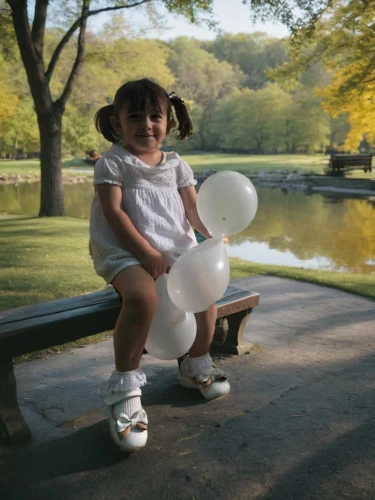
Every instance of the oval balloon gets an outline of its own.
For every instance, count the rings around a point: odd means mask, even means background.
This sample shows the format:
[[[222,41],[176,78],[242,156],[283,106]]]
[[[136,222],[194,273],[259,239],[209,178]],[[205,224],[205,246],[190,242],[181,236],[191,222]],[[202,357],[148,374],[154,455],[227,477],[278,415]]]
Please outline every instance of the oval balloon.
[[[168,293],[167,286],[168,275],[164,274],[158,277],[155,283],[157,298],[157,303],[156,308],[150,328],[145,346],[147,352],[157,358],[164,360],[171,360],[179,358],[188,352],[194,341],[196,336],[196,321],[193,313],[187,313],[179,309],[171,300]]]
[[[186,312],[178,308],[171,299],[169,295],[167,287],[168,279],[168,274],[161,274],[155,281],[156,294],[157,298],[157,302],[156,309],[154,314],[154,318],[160,317],[166,325],[173,325],[184,320],[186,316]]]
[[[255,188],[250,180],[240,173],[231,171],[222,171],[211,176],[205,180],[199,190],[197,198],[197,208],[200,219],[214,238],[221,238],[227,235],[238,233],[247,227],[253,219],[256,213],[258,205],[258,198]]]
[[[192,248],[178,258],[178,259],[173,265],[169,274],[167,286],[170,298],[179,309],[195,313],[205,311],[214,303],[222,297],[228,285],[230,277],[230,271],[228,258],[225,245],[221,240],[213,239],[207,239],[206,241]]]

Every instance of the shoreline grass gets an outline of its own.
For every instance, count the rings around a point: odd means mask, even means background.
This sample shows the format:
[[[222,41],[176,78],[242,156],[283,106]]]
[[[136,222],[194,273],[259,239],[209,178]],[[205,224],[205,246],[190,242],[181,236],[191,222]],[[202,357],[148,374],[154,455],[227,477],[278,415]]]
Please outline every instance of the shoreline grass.
[[[73,296],[100,290],[105,287],[104,281],[95,274],[88,250],[88,221],[64,217],[46,219],[42,218],[21,216],[1,216],[0,221],[0,238],[2,242],[0,249],[0,310],[4,310]],[[235,279],[245,277],[260,275],[271,275],[314,283],[335,288],[370,298],[375,300],[375,275],[347,274],[287,267],[256,264],[231,257],[231,278]],[[44,357],[62,350],[108,339],[111,334],[105,333],[21,357],[15,361],[21,361]]]
[[[28,160],[0,160],[0,173],[9,176],[29,176],[40,177],[40,161],[37,159],[32,159]],[[85,175],[93,175],[93,168],[85,162],[83,158],[74,158],[62,161],[62,170],[63,176],[81,176],[79,169],[84,170]]]
[[[277,155],[248,155],[217,153],[189,153],[180,154],[183,158],[192,168],[195,173],[202,173],[206,170],[214,169],[218,171],[225,170],[236,170],[246,174],[257,173],[263,171],[270,173],[278,170],[299,171],[321,175],[323,175],[328,164],[328,156],[323,154],[307,155],[298,154],[294,155],[281,154]],[[18,175],[22,176],[31,175],[38,176],[40,173],[40,165],[39,160],[19,160],[15,161],[5,160],[0,160],[0,173],[7,175]],[[93,168],[83,160],[85,158],[73,157],[68,159],[63,159],[62,164],[63,174],[69,176],[76,176],[81,175],[80,170],[84,171],[85,175],[93,175]],[[346,175],[352,178],[364,178],[368,179],[375,178],[375,169],[370,173],[364,173],[362,169],[349,171]]]

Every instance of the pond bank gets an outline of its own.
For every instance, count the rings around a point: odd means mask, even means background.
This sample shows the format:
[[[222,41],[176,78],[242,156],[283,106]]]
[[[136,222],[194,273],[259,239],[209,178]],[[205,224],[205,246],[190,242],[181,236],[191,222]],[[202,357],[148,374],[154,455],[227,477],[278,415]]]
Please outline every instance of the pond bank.
[[[351,195],[368,196],[375,196],[375,179],[370,178],[366,179],[358,178],[339,177],[311,174],[311,173],[300,171],[279,170],[274,172],[267,172],[263,171],[259,173],[240,172],[249,177],[256,187],[286,190],[295,190],[302,191],[306,193],[319,192],[326,192]],[[10,184],[40,182],[40,175],[34,174],[14,175],[16,174],[5,174],[0,172],[0,184]],[[83,175],[77,172],[72,171],[67,175],[63,175],[63,184],[74,184],[92,181],[92,175]],[[195,178],[201,183],[214,173],[214,170],[209,170],[203,173],[196,173]]]
[[[34,174],[26,174],[22,175],[10,174],[5,174],[0,172],[0,184],[8,184],[27,183],[40,182],[40,175]],[[73,173],[69,175],[63,175],[63,183],[70,184],[74,184],[78,183],[85,182],[92,180],[92,176],[77,175]]]
[[[263,172],[250,174],[243,172],[242,173],[251,180],[256,187],[260,187],[272,189],[291,190],[295,190],[302,191],[306,193],[319,192],[325,192],[340,193],[350,195],[375,196],[375,179],[366,179],[328,176],[322,175],[317,175],[301,171],[286,171],[281,170],[274,172]],[[215,172],[212,170],[204,173],[195,175],[198,182],[202,182]]]

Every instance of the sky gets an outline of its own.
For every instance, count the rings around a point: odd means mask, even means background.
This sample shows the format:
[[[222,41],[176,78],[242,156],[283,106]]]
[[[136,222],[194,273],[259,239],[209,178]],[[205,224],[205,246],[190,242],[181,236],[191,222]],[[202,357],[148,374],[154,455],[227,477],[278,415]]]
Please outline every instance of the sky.
[[[233,33],[250,33],[258,31],[266,32],[269,36],[281,38],[289,35],[288,31],[283,25],[274,23],[258,24],[254,25],[250,17],[250,8],[248,4],[244,5],[241,0],[214,0],[213,5],[214,19],[219,22],[219,26],[224,32]],[[181,36],[188,36],[206,40],[213,39],[217,36],[217,32],[211,31],[206,25],[197,26],[190,23],[185,18],[171,15],[164,8],[158,8],[165,20],[164,27],[164,31],[161,33],[155,30],[147,30],[147,36],[166,40]],[[144,27],[148,24],[145,21],[146,15],[144,7],[140,6],[133,9],[129,9],[126,13],[128,19],[133,27],[138,28]],[[93,17],[90,26],[94,29],[98,29],[110,19],[107,13]]]

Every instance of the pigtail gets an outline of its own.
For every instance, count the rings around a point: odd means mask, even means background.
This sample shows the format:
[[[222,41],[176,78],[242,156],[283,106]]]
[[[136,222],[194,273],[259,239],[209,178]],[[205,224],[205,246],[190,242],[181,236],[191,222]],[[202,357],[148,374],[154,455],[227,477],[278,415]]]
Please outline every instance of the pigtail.
[[[102,134],[106,140],[110,142],[115,143],[120,139],[116,132],[113,128],[110,123],[110,117],[115,115],[115,111],[114,104],[110,104],[99,109],[95,115],[94,122],[95,120],[95,126],[98,132]]]
[[[178,127],[179,135],[177,138],[182,140],[191,135],[193,130],[193,126],[185,104],[183,99],[177,96],[173,91],[168,97],[172,105],[173,105],[178,123]]]

